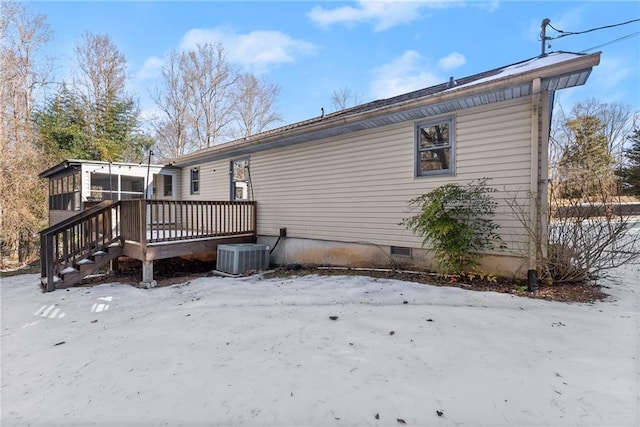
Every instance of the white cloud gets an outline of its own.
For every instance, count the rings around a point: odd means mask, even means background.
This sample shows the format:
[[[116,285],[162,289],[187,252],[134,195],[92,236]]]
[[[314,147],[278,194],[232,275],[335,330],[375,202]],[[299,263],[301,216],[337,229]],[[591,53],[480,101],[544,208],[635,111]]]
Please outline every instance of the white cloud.
[[[438,61],[438,66],[441,70],[446,71],[451,70],[460,66],[466,64],[466,59],[462,53],[454,52],[443,58]]]
[[[499,8],[500,4],[500,0],[491,0],[491,1],[484,2],[486,1],[478,2],[472,2],[471,5],[480,9],[486,10],[488,12],[494,12]]]
[[[316,6],[307,15],[310,20],[322,27],[327,27],[337,23],[351,24],[364,22],[371,18],[367,16],[364,10],[348,6],[341,7],[334,9],[325,9],[322,7]]]
[[[371,95],[376,98],[386,98],[443,83],[447,81],[448,77],[441,73],[465,64],[466,60],[463,54],[454,52],[438,60],[435,65],[429,60],[413,50],[408,50],[388,63],[374,69],[373,73],[374,77],[371,86]]]
[[[382,31],[397,25],[410,22],[419,18],[424,9],[430,9],[445,8],[463,3],[459,1],[444,1],[430,0],[414,1],[392,0],[388,1],[370,0],[359,0],[355,6],[346,6],[330,9],[319,6],[314,7],[307,15],[311,21],[322,27],[328,27],[335,24],[343,24],[348,26],[368,22],[373,22],[375,31]]]
[[[428,87],[443,82],[442,78],[429,70],[429,63],[420,54],[412,50],[404,52],[401,56],[394,58],[391,62],[377,68],[373,71],[374,75],[374,79],[371,85],[371,89],[372,95],[376,98],[386,98],[405,93],[422,88]]]
[[[284,63],[294,62],[297,55],[312,55],[319,49],[313,44],[303,40],[295,39],[281,32],[275,31],[254,31],[244,34],[237,33],[232,29],[225,27],[219,27],[211,29],[194,29],[187,32],[183,37],[179,49],[195,49],[198,44],[221,42],[224,47],[228,60],[232,63],[238,64],[255,72],[264,72],[270,67]]]
[[[137,74],[137,79],[140,80],[152,79],[157,77],[160,75],[160,71],[164,63],[163,59],[155,56],[147,58]]]
[[[195,49],[200,44],[222,42],[224,44],[229,38],[233,38],[233,31],[230,29],[222,27],[218,27],[211,29],[194,29],[190,30],[184,34],[180,43],[179,49],[184,50],[191,50]]]

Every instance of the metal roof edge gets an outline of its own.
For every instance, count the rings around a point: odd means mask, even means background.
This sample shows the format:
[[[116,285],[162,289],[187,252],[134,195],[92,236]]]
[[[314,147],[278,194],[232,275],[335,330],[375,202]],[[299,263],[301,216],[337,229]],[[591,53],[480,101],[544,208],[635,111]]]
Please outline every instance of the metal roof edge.
[[[59,174],[73,166],[80,166],[84,164],[105,165],[124,166],[149,167],[165,169],[166,168],[178,168],[169,164],[151,164],[131,162],[113,162],[94,160],[66,159],[61,162],[40,173],[37,177],[42,178],[47,178]]]
[[[390,103],[386,103],[377,108],[372,108],[350,114],[343,113],[359,109],[355,107],[322,117],[317,117],[234,141],[194,152],[172,160],[170,164],[180,168],[216,159],[243,155],[249,153],[271,149],[280,141],[292,140],[305,135],[310,135],[328,129],[342,127],[401,111],[415,109],[421,106],[438,105],[471,95],[480,96],[494,92],[500,88],[516,87],[531,83],[534,78],[540,78],[545,81],[579,72],[587,72],[586,76],[581,84],[585,83],[593,67],[599,64],[601,51],[591,54],[573,54],[577,57],[557,63],[550,64],[501,77],[494,72],[530,62],[542,57],[536,57],[521,61],[511,65],[481,73],[459,80],[472,79],[474,76],[498,76],[484,82],[481,77],[466,84],[427,94]],[[388,101],[423,91],[428,88],[380,101]],[[555,90],[547,84],[543,90]],[[362,105],[374,104],[378,101]],[[431,88],[443,86],[437,85]]]

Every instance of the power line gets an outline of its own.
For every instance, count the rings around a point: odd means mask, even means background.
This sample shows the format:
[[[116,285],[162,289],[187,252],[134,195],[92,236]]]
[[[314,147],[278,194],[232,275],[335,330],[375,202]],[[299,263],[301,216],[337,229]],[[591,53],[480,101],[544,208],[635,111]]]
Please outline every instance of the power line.
[[[598,49],[623,40],[629,38],[640,35],[640,31],[615,39],[610,41],[581,51],[580,53],[585,53],[593,50]]]
[[[583,34],[599,30],[612,28],[625,25],[636,22],[640,21],[640,19],[635,19],[617,24],[608,25],[600,27],[590,29],[582,31],[574,32],[559,30],[554,27],[549,23],[547,25],[557,32],[562,34],[555,37],[546,37],[547,40],[552,40],[557,39],[568,36],[575,35]]]

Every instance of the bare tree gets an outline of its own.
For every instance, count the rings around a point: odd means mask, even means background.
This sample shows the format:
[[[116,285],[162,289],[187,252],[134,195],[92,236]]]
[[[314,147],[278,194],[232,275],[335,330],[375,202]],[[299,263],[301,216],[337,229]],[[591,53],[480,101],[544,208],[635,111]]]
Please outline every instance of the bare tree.
[[[538,276],[544,280],[555,283],[593,280],[602,276],[606,270],[628,263],[636,262],[640,257],[640,238],[632,233],[633,219],[623,213],[614,174],[614,161],[620,161],[625,136],[630,134],[633,125],[630,107],[618,103],[606,104],[591,98],[575,105],[568,114],[560,107],[556,111],[550,137],[550,157],[549,161],[551,181],[547,199],[544,203],[531,197],[530,203],[535,203],[538,209],[546,209],[548,228],[543,234],[529,224],[528,204],[519,205],[516,196],[510,204],[514,212],[536,243],[538,268]]]
[[[78,71],[74,77],[74,91],[78,97],[88,125],[87,133],[90,141],[90,155],[99,160],[140,160],[143,147],[149,145],[149,137],[140,131],[139,108],[133,98],[126,93],[126,59],[109,37],[86,32],[75,49]]]
[[[46,166],[47,162],[33,145],[34,133],[32,122],[32,114],[37,92],[45,85],[48,75],[45,68],[39,68],[42,48],[49,41],[50,31],[44,15],[34,13],[21,3],[3,2],[0,7],[0,98],[0,242],[2,253],[12,258],[17,255],[20,261],[28,261],[31,254],[32,244],[38,230],[46,224],[46,185],[38,180],[37,174]]]
[[[566,114],[563,108],[559,108],[555,118],[551,136],[552,150],[552,159],[558,161],[573,133],[571,128],[567,124],[575,119],[588,116],[597,118],[602,124],[601,132],[605,136],[607,141],[608,153],[618,165],[624,160],[624,145],[627,137],[633,130],[633,114],[631,106],[619,102],[603,103],[593,98],[589,98],[574,105],[570,113]]]
[[[233,115],[236,126],[230,135],[235,138],[241,138],[246,137],[264,130],[270,125],[277,122],[282,121],[282,116],[276,112],[275,106],[280,90],[278,86],[267,82],[259,80],[252,74],[241,74],[233,91],[234,103]]]
[[[193,142],[190,136],[190,101],[187,68],[187,55],[173,50],[169,55],[166,63],[161,70],[162,77],[161,88],[156,88],[155,92],[152,97],[161,114],[154,126],[156,134],[156,154],[163,159],[169,159],[186,154],[193,148]]]
[[[156,152],[162,158],[166,159],[185,154],[195,149],[203,149],[226,141],[231,138],[241,138],[264,130],[270,125],[281,120],[281,116],[276,112],[275,107],[279,93],[279,87],[257,78],[251,74],[239,74],[227,61],[222,43],[200,45],[194,50],[182,52],[173,51],[169,55],[162,69],[162,83],[152,96],[160,114],[155,124],[156,140]]]
[[[235,84],[237,77],[227,62],[223,46],[219,43],[213,44],[207,43],[202,45],[198,45],[196,50],[187,53],[187,62],[184,70],[188,85],[188,94],[191,98],[190,104],[192,125],[199,148],[207,148],[219,143],[224,130],[231,121],[234,103],[230,93],[231,87]]]
[[[330,100],[333,107],[335,111],[342,110],[354,106],[358,105],[362,103],[364,98],[362,94],[353,91],[347,87],[343,87],[338,90],[334,90]]]
[[[593,282],[606,276],[609,271],[625,264],[636,264],[640,258],[640,235],[633,231],[636,220],[631,216],[624,214],[620,198],[610,193],[609,184],[606,180],[598,189],[580,199],[563,197],[552,186],[548,195],[548,203],[543,203],[530,193],[524,203],[518,194],[513,195],[512,199],[505,200],[536,246],[537,275],[545,284],[555,284],[585,282]],[[530,203],[546,214],[548,227],[542,234],[531,224],[529,210]]]
[[[85,32],[80,42],[75,48],[77,66],[79,71],[74,80],[75,86],[83,101],[88,105],[95,106],[112,102],[114,98],[124,93],[126,80],[126,60],[124,56],[118,49],[108,36]]]

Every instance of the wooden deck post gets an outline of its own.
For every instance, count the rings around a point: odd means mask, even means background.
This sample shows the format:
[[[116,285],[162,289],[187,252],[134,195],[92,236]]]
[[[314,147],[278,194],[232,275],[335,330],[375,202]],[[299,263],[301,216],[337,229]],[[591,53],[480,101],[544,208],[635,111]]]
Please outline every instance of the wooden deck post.
[[[258,234],[257,231],[257,204],[254,200],[252,207],[253,207],[252,224],[253,233],[255,238],[257,239]]]
[[[55,290],[54,265],[54,252],[53,248],[54,240],[52,235],[47,235],[45,239],[45,248],[44,252],[45,256],[44,263],[45,261],[46,284],[45,289],[48,293]]]
[[[142,282],[138,283],[140,287],[149,289],[155,287],[157,283],[153,278],[153,261],[142,261],[142,271],[143,275]]]

